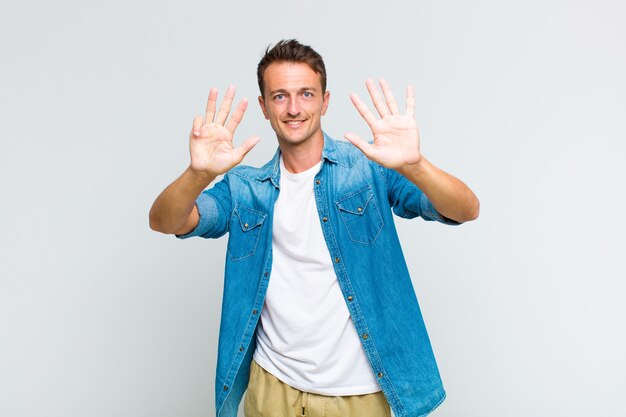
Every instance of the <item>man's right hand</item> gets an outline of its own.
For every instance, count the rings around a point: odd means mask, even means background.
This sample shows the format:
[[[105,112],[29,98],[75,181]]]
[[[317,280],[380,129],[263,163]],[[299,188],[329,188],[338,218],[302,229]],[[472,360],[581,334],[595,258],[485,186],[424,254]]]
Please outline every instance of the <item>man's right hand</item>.
[[[166,233],[185,234],[193,230],[199,222],[199,212],[194,202],[201,192],[219,175],[224,173],[240,163],[244,157],[260,140],[257,136],[250,137],[237,148],[233,147],[233,138],[235,130],[241,121],[247,106],[247,100],[242,100],[226,124],[236,89],[232,86],[227,89],[224,100],[216,114],[217,89],[211,89],[208,100],[205,117],[195,117],[190,135],[190,150],[191,164],[183,174],[171,184],[157,197],[150,211],[150,226],[154,230]]]
[[[216,107],[218,92],[215,88],[211,89],[209,94],[205,117],[199,116],[195,117],[189,139],[191,163],[190,168],[197,173],[213,177],[224,173],[240,163],[244,157],[261,139],[257,136],[253,136],[244,141],[239,147],[235,148],[233,144],[234,132],[241,121],[247,107],[248,102],[245,98],[238,104],[229,121],[226,123],[235,94],[235,86],[230,86],[227,90],[222,103],[216,113]]]

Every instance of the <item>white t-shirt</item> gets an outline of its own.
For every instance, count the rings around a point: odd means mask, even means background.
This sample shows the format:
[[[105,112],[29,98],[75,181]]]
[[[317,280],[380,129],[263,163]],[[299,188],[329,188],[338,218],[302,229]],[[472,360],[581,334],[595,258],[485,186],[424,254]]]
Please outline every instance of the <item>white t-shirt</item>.
[[[273,254],[272,272],[257,334],[257,347],[253,358],[260,366],[283,382],[302,391],[331,396],[358,395],[381,391],[368,362],[339,287],[328,250],[324,240],[315,201],[313,184],[322,162],[303,172],[294,174],[287,171],[281,158],[280,192],[274,207],[273,234],[272,246]]]

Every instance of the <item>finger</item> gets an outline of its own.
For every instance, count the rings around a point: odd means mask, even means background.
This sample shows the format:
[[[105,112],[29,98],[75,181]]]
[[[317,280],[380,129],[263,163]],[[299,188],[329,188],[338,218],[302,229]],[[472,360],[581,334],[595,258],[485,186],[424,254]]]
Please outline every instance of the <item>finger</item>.
[[[372,145],[355,134],[350,132],[344,134],[344,137],[351,143],[362,151],[365,155],[369,157],[373,149]]]
[[[195,137],[200,135],[200,131],[202,127],[203,123],[203,117],[201,116],[196,116],[193,121],[192,129],[192,133]]]
[[[380,116],[382,117],[386,116],[390,114],[388,109],[385,104],[383,99],[374,83],[371,79],[366,80],[366,85],[371,98]]]
[[[258,136],[252,136],[242,143],[239,147],[235,149],[235,154],[238,161],[240,162],[251,149],[260,141],[260,137]]]
[[[359,113],[365,120],[367,124],[371,127],[373,126],[377,119],[371,112],[367,106],[355,93],[351,93],[350,98],[353,104],[356,108]]]
[[[415,103],[414,90],[412,85],[408,85],[407,87],[406,94],[406,115],[411,117],[412,118],[416,117],[415,116]]]
[[[397,103],[389,85],[386,80],[380,78],[379,82],[388,107],[392,115],[399,114],[399,109]]]
[[[234,133],[237,127],[242,119],[248,104],[247,98],[243,98],[236,108],[231,117],[228,123],[227,128],[231,133]]]
[[[214,117],[216,109],[216,105],[218,94],[218,90],[215,88],[211,88],[208,99],[205,114],[205,124],[209,124],[213,122]]]
[[[230,112],[235,93],[235,87],[231,85],[228,88],[225,94],[224,99],[217,113],[215,122],[219,125],[223,126],[229,113]]]

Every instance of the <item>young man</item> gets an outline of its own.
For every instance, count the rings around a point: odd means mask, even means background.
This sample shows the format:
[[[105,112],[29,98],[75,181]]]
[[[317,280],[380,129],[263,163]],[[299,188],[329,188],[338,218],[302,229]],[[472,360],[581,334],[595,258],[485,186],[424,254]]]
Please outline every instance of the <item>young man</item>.
[[[189,141],[191,160],[189,168],[157,198],[149,215],[152,229],[184,238],[195,236],[215,239],[229,232],[216,381],[216,407],[218,416],[235,416],[246,386],[245,416],[390,416],[389,405],[397,417],[424,416],[442,402],[445,395],[394,225],[391,213],[407,218],[420,217],[454,225],[477,218],[479,203],[472,191],[457,179],[433,166],[420,152],[418,128],[414,118],[414,92],[407,88],[405,113],[401,112],[387,83],[381,79],[382,96],[371,79],[366,84],[379,118],[354,94],[350,99],[372,130],[373,142],[367,143],[353,134],[344,135],[349,142],[332,140],[321,129],[321,118],[327,110],[330,94],[326,89],[326,73],[322,57],[310,47],[291,40],[280,42],[266,52],[258,67],[259,103],[277,136],[279,148],[274,158],[261,168],[238,165],[260,138],[252,136],[235,149],[232,138],[248,104],[243,99],[227,122],[236,90],[230,86],[218,110],[216,89],[210,91],[205,117],[195,117]],[[209,190],[204,190],[219,174],[226,176]]]

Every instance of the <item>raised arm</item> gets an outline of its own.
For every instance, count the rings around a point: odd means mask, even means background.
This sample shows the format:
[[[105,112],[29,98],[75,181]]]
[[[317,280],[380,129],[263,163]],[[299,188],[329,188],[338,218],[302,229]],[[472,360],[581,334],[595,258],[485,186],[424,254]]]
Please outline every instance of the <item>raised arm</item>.
[[[190,164],[183,174],[165,189],[157,198],[153,204],[149,214],[150,226],[153,230],[165,233],[174,234],[184,234],[193,230],[199,222],[199,216],[195,201],[202,191],[219,175],[224,173],[241,162],[245,156],[260,140],[258,136],[251,137],[244,141],[239,147],[235,148],[233,144],[234,132],[241,121],[247,107],[247,100],[243,99],[237,106],[227,124],[226,122],[235,96],[235,88],[231,86],[227,89],[223,102],[216,112],[216,106],[218,93],[216,88],[210,90],[205,116],[194,117],[192,129],[189,136]]]
[[[373,81],[368,79],[365,84],[381,119],[376,117],[356,94],[350,94],[351,101],[369,126],[373,134],[373,143],[369,143],[352,133],[346,133],[345,138],[358,148],[371,160],[387,168],[394,169],[420,188],[426,195],[440,214],[459,223],[476,219],[479,213],[479,202],[475,195],[463,182],[433,165],[421,154],[419,133],[414,114],[415,102],[413,88],[408,85],[406,95],[406,114],[401,114],[398,105],[386,80],[379,80],[383,94],[382,97]]]

